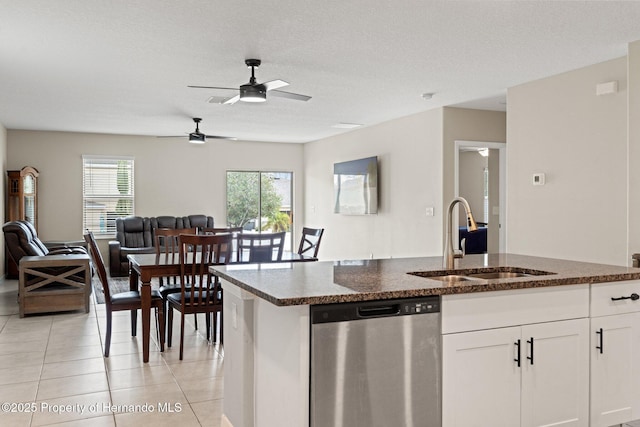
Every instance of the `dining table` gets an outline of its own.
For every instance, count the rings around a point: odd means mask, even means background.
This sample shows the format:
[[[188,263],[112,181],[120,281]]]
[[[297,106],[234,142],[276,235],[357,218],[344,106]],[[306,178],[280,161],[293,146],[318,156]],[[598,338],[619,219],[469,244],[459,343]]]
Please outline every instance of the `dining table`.
[[[143,348],[143,362],[147,363],[149,359],[150,333],[151,295],[151,280],[155,278],[177,276],[181,276],[179,254],[162,254],[130,254],[127,256],[130,268],[129,277],[130,290],[139,290],[141,297],[142,332]],[[264,264],[303,262],[310,262],[317,261],[317,258],[298,254],[293,252],[284,252],[281,258]],[[228,264],[250,264],[245,260],[234,260]]]

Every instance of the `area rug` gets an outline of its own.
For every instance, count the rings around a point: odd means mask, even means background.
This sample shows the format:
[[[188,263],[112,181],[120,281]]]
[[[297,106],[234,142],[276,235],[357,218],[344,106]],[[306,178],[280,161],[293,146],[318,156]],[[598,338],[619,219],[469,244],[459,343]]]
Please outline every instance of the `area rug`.
[[[107,277],[110,284],[110,287],[109,287],[111,295],[117,294],[117,293],[129,291],[129,277]],[[104,295],[102,284],[97,274],[94,274],[92,281],[93,288],[96,301],[99,304],[104,304],[105,300]],[[153,278],[151,283],[153,289],[157,289],[159,286],[159,282],[157,278]]]

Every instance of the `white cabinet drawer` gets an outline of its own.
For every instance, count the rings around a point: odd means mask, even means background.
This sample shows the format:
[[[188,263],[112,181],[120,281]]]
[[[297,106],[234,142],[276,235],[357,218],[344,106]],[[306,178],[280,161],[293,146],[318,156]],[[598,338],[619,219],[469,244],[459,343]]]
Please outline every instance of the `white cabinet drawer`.
[[[591,317],[638,312],[640,311],[640,299],[625,299],[611,300],[615,298],[629,297],[633,294],[640,296],[640,280],[631,280],[627,281],[591,284]]]
[[[577,285],[555,286],[525,289],[484,292],[450,295],[443,295],[441,308],[442,334],[488,329],[587,317],[589,316],[589,284],[579,284]]]

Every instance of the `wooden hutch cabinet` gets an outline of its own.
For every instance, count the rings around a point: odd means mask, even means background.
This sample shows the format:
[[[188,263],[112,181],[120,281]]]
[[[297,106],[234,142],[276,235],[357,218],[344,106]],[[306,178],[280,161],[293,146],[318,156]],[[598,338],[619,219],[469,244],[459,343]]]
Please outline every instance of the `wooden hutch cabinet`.
[[[34,167],[26,166],[20,170],[8,171],[7,212],[7,221],[25,220],[31,223],[38,231],[37,194],[37,180],[39,173]],[[17,277],[18,271],[17,267],[13,261],[7,255],[7,277]]]

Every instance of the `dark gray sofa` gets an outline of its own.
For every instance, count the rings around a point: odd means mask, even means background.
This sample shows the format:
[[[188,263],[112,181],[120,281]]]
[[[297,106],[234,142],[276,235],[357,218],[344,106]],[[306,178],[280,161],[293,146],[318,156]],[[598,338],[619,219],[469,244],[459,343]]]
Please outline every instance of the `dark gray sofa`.
[[[190,215],[182,217],[169,216],[147,217],[130,216],[116,219],[116,240],[109,242],[110,268],[110,276],[115,277],[129,276],[129,266],[127,255],[139,253],[155,253],[154,243],[155,235],[155,229],[160,228],[210,228],[214,227],[214,217],[203,215]]]

